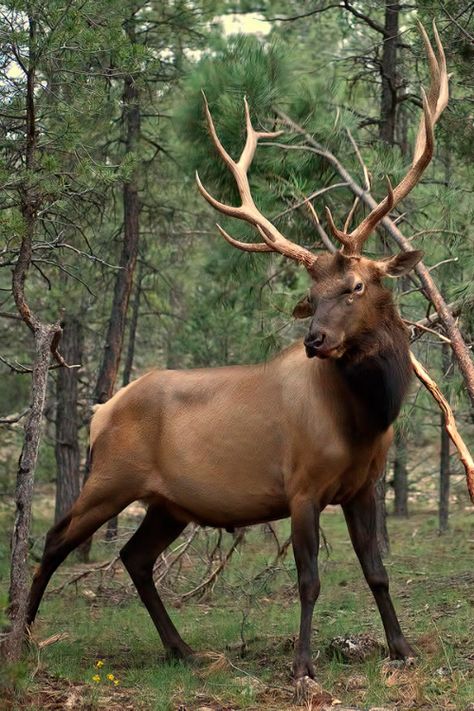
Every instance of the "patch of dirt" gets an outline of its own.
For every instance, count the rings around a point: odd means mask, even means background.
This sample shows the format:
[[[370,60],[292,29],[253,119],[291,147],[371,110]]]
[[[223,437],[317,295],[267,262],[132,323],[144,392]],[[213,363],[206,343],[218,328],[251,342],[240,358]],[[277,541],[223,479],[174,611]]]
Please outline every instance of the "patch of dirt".
[[[147,706],[136,701],[136,691],[120,687],[94,688],[90,684],[73,682],[63,678],[57,678],[43,672],[37,675],[31,688],[20,697],[13,697],[4,696],[3,701],[6,705],[2,707],[7,711],[28,711],[28,709],[39,709],[46,711],[97,711],[101,709],[107,709],[107,711],[146,711]]]

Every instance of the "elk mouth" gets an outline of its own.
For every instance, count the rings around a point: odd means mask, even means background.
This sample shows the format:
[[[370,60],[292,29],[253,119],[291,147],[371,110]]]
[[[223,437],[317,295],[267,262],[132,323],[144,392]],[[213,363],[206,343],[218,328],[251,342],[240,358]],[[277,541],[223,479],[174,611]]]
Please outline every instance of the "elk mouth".
[[[341,343],[335,346],[330,347],[325,343],[321,345],[317,346],[312,343],[305,343],[305,348],[307,357],[310,358],[317,357],[322,360],[325,360],[330,358],[335,359],[339,359],[344,353],[345,349],[343,344]]]

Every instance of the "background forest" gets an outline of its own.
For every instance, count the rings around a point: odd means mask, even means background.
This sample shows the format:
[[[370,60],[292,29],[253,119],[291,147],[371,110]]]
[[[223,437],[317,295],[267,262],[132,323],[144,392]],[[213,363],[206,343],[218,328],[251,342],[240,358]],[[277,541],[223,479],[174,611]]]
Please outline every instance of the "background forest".
[[[0,525],[1,607],[7,609],[11,548],[21,576],[10,584],[22,608],[29,567],[41,553],[45,532],[74,502],[86,472],[88,427],[94,403],[105,402],[117,388],[151,368],[187,368],[262,361],[305,333],[290,313],[308,287],[307,273],[278,255],[250,255],[231,248],[216,232],[216,214],[196,191],[195,172],[220,200],[237,203],[235,186],[212,145],[204,119],[202,89],[206,94],[221,141],[237,157],[245,140],[243,97],[248,99],[255,127],[285,131],[279,139],[259,145],[250,176],[256,204],[289,238],[312,249],[325,249],[330,238],[323,207],[328,204],[339,226],[351,212],[354,226],[366,214],[370,192],[378,201],[386,194],[386,174],[396,185],[410,164],[421,113],[420,87],[429,84],[425,54],[416,23],[420,20],[430,33],[435,18],[446,53],[452,96],[436,128],[436,154],[419,185],[373,236],[364,251],[370,256],[388,255],[408,243],[425,252],[423,270],[392,283],[400,310],[410,330],[413,349],[448,397],[466,444],[473,446],[474,370],[471,349],[474,337],[473,114],[474,3],[418,0],[404,4],[366,0],[264,2],[213,0],[63,0],[0,2]],[[201,673],[162,663],[159,643],[115,556],[142,516],[138,506],[111,523],[51,584],[59,590],[44,602],[33,661],[18,663],[2,681],[16,681],[19,708],[284,708],[291,708],[287,667],[296,624],[295,579],[286,524],[232,535],[199,530],[185,533],[174,551],[160,561],[157,576],[197,648],[229,651]],[[354,671],[338,653],[321,662],[325,702],[337,697],[356,708],[465,708],[474,698],[472,643],[473,523],[463,468],[447,437],[437,405],[423,387],[414,383],[397,425],[394,444],[380,489],[381,535],[394,585],[424,659],[415,671],[382,668],[373,658],[358,660]],[[364,586],[348,547],[338,512],[324,520],[328,598],[315,616],[322,646],[339,634],[378,628],[374,612],[366,621],[358,595],[349,599],[346,584]],[[250,227],[219,216],[219,222],[239,240],[256,241]],[[98,659],[117,677],[105,689]],[[390,536],[384,529],[384,501]]]

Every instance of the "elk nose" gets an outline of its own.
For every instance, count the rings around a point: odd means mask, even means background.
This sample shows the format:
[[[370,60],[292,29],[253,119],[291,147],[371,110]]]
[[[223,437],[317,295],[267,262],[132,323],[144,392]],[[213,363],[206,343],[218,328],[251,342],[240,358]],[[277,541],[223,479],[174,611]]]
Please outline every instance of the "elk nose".
[[[324,343],[326,335],[323,331],[315,331],[317,332],[312,332],[307,335],[304,341],[307,356],[310,358],[316,356]]]
[[[321,347],[325,341],[326,335],[323,331],[317,331],[311,332],[306,336],[304,342],[307,347],[317,348],[316,349]]]
[[[325,332],[319,331],[321,332],[316,332],[313,336],[313,345],[317,348],[321,347],[325,340],[326,336]]]

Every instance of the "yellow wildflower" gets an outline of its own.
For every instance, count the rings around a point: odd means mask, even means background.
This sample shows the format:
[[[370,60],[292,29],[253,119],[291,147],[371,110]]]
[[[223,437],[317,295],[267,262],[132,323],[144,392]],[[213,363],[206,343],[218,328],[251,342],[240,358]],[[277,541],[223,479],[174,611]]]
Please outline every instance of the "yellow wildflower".
[[[100,668],[104,666],[104,662],[103,660],[99,660],[97,661],[95,666],[98,668]]]
[[[113,681],[115,678],[113,674],[109,673],[107,676],[107,679],[111,681]]]
[[[118,686],[120,682],[119,681],[118,679],[114,679],[114,685],[117,686]]]
[[[101,679],[100,675],[96,674],[93,677],[92,675],[92,680],[97,683],[98,683],[102,680]]]

